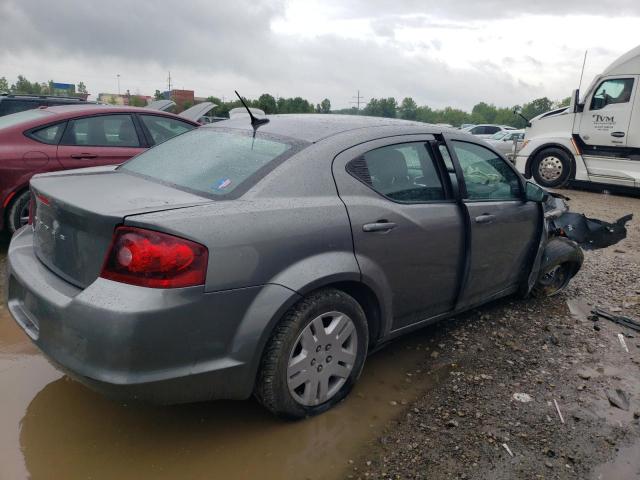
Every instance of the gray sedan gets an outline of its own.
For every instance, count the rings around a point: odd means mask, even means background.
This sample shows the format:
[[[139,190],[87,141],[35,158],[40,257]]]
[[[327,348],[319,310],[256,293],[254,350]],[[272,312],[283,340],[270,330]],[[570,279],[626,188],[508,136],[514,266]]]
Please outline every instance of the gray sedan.
[[[13,236],[8,253],[8,307],[16,321],[46,356],[72,377],[113,397],[168,403],[255,396],[276,415],[298,418],[321,413],[343,399],[357,381],[368,353],[397,336],[506,295],[554,294],[563,289],[582,264],[582,253],[573,241],[548,233],[543,206],[545,191],[523,179],[507,161],[471,135],[418,123],[355,116],[287,115],[268,117],[253,125],[246,116],[200,128],[153,148],[122,165],[40,175],[32,179],[31,222]]]

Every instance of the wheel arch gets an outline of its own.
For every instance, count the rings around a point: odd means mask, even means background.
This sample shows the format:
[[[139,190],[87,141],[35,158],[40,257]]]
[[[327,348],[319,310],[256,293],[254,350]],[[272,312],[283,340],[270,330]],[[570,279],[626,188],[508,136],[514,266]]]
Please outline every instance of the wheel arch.
[[[0,232],[9,226],[8,218],[9,212],[12,206],[19,197],[24,193],[29,191],[29,183],[20,185],[9,192],[3,201],[1,205],[2,209],[0,211]]]

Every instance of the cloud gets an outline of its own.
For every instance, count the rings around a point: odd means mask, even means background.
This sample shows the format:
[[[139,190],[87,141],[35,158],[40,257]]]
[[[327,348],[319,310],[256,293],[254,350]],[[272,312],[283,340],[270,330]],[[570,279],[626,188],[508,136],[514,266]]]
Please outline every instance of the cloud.
[[[122,90],[151,94],[166,87],[167,70],[171,70],[175,87],[195,89],[197,95],[232,96],[234,88],[253,98],[265,92],[286,96],[301,96],[316,102],[327,96],[335,107],[347,107],[358,89],[367,97],[412,96],[418,103],[438,107],[450,105],[469,109],[480,100],[508,106],[545,95],[555,98],[566,97],[575,83],[585,48],[593,47],[589,63],[596,69],[613,60],[631,40],[620,40],[640,15],[640,2],[621,0],[614,11],[629,18],[596,17],[596,12],[611,15],[612,8],[595,1],[542,2],[489,0],[481,2],[465,0],[456,2],[357,0],[350,2],[302,0],[237,0],[230,2],[199,0],[178,3],[160,0],[112,1],[108,3],[74,0],[0,0],[0,64],[5,70],[0,73],[11,78],[22,72],[32,80],[85,81],[91,92],[115,91],[115,73],[121,73]],[[592,13],[592,17],[561,17],[577,11]],[[591,35],[596,26],[606,42]]]

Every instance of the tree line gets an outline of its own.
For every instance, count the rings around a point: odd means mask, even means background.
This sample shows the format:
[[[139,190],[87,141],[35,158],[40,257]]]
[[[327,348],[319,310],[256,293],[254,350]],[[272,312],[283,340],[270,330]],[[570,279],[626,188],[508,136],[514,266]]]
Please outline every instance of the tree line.
[[[545,96],[527,103],[510,107],[500,107],[484,102],[477,103],[469,112],[453,107],[434,109],[427,105],[419,106],[413,98],[407,96],[399,102],[393,97],[383,98],[372,98],[363,109],[352,108],[332,110],[330,101],[327,97],[317,104],[300,97],[275,97],[267,92],[254,99],[244,99],[249,106],[258,108],[269,114],[312,113],[329,113],[397,118],[428,123],[443,123],[458,127],[463,124],[472,124],[491,123],[508,125],[519,128],[524,128],[527,121],[513,112],[516,108],[525,118],[529,119],[554,108],[569,105],[569,97],[559,101],[553,101]],[[43,95],[53,93],[53,82],[41,83],[28,81],[23,75],[19,75],[16,82],[10,85],[5,77],[0,77],[0,92]],[[239,100],[225,101],[212,95],[206,99],[217,105],[213,115],[220,117],[228,117],[229,110],[243,106]],[[79,82],[73,95],[87,94],[87,90],[84,82]],[[132,95],[133,106],[143,106],[144,99]],[[156,89],[155,98],[162,98],[162,93]]]
[[[45,82],[32,82],[22,75],[18,75],[16,83],[10,84],[9,83],[5,76],[0,77],[0,93],[24,94],[39,95],[51,95],[55,94],[54,83],[52,80]],[[79,82],[72,91],[68,92],[70,96],[83,96],[88,93],[86,86],[83,82]]]

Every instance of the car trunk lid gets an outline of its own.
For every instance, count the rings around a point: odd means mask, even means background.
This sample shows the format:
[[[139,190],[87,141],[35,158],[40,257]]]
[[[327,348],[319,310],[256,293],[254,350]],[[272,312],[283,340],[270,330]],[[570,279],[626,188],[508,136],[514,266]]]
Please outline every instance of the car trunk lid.
[[[127,216],[164,210],[181,208],[210,202],[212,200],[108,167],[71,172],[65,172],[34,177],[31,182],[35,205],[35,213],[33,221],[35,253],[44,264],[67,281],[83,288],[92,283],[99,275],[116,226],[122,224]]]

